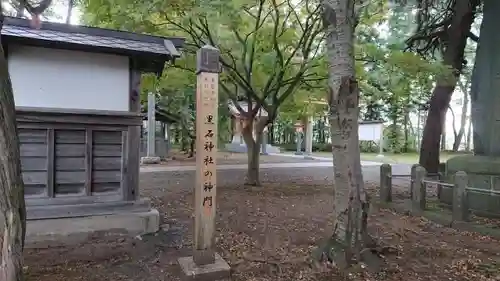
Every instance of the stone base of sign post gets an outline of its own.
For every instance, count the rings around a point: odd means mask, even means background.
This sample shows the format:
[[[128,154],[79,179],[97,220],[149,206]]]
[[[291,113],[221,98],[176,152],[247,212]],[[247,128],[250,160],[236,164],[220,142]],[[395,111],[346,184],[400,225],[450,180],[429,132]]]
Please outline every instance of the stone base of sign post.
[[[202,281],[209,281],[225,279],[230,277],[230,267],[226,261],[219,255],[215,254],[215,262],[205,265],[197,265],[194,261],[193,257],[187,257],[179,258],[178,262],[182,270],[185,275],[185,280]]]
[[[152,157],[145,156],[147,157],[141,157],[141,164],[147,165],[150,164],[159,164],[161,162],[161,158],[156,156]]]

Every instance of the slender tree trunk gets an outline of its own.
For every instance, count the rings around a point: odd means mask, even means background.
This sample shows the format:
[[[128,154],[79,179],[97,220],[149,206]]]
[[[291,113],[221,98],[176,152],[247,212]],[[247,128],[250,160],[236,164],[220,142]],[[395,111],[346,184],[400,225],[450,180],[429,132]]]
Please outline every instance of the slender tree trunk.
[[[324,252],[337,266],[342,267],[348,266],[355,261],[365,260],[365,255],[370,251],[364,251],[368,244],[369,236],[367,232],[367,215],[369,204],[368,196],[365,191],[360,161],[359,134],[358,136],[359,91],[355,74],[354,61],[354,31],[355,27],[354,8],[354,0],[323,0],[324,22],[327,33],[326,44],[329,66],[329,113],[330,133],[332,144],[334,171],[334,213],[334,227],[331,241],[336,241],[336,245],[341,245],[340,249],[330,244]]]
[[[0,260],[0,280],[5,281],[16,281],[23,280],[23,251],[26,222],[26,216],[24,196],[24,187],[21,172],[19,144],[17,129],[16,125],[15,106],[13,96],[13,92],[3,48],[0,43],[0,152],[0,240],[1,249]]]
[[[66,24],[70,24],[72,16],[73,9],[74,5],[74,0],[69,0],[68,3],[67,11]]]
[[[407,108],[405,109],[404,120],[404,141],[403,152],[406,153],[409,151],[409,125],[408,127],[409,119],[409,112]]]
[[[23,5],[19,3],[15,8],[16,8],[16,12],[15,16],[19,18],[23,18],[24,16],[24,7]]]
[[[468,125],[466,139],[466,145],[465,150],[468,152],[470,152],[471,143],[472,129],[472,124],[470,116],[468,118]]]
[[[269,135],[269,139],[268,141],[270,145],[274,145],[275,144],[274,131],[274,124],[276,123],[270,123],[268,127],[269,127],[268,129]]]
[[[465,127],[467,124],[467,111],[469,103],[469,95],[468,90],[460,81],[459,83],[460,87],[463,94],[463,101],[461,114],[460,119],[460,125],[458,133],[455,137],[454,143],[453,146],[453,151],[458,151],[464,135],[465,133]]]
[[[444,114],[445,116],[442,121],[441,138],[440,146],[440,150],[442,151],[446,150],[446,112],[447,112],[446,110]]]
[[[246,123],[245,124],[242,129],[242,135],[247,147],[247,154],[248,158],[247,169],[247,176],[245,184],[253,186],[261,186],[260,179],[259,166],[261,145],[263,130],[267,123],[267,119],[261,117],[257,122],[255,129],[255,140],[253,137],[253,133],[252,131],[254,127],[253,124],[253,120]]]
[[[196,138],[195,136],[191,136],[190,141],[190,146],[188,154],[188,158],[190,158],[194,157],[195,153]]]
[[[430,106],[422,137],[419,163],[430,173],[438,173],[440,146],[440,139],[446,111],[449,105],[450,100],[458,79],[463,67],[464,53],[469,31],[474,20],[474,12],[478,4],[476,0],[457,0],[454,5],[454,15],[450,26],[447,31],[447,46],[443,54],[443,64],[451,67],[454,71],[454,79],[438,79],[436,87],[434,88],[430,102]]]

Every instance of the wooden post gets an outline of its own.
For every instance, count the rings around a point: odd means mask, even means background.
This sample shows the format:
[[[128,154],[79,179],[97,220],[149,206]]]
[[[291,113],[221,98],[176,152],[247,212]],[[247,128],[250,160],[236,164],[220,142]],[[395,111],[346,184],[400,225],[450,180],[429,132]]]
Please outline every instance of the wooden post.
[[[458,171],[455,175],[454,180],[453,197],[452,208],[453,210],[452,215],[453,221],[468,221],[469,217],[468,203],[467,194],[466,190],[468,181],[467,174],[463,171]]]
[[[219,51],[214,48],[205,46],[198,51],[196,111],[196,175],[195,198],[195,209],[194,262],[198,265],[202,265],[214,263],[214,244],[216,195],[216,169],[217,147],[218,131],[217,133],[218,113],[218,93]]]
[[[178,261],[183,271],[190,280],[217,280],[229,277],[230,267],[220,256],[215,253],[215,228],[216,206],[216,167],[218,131],[218,82],[220,69],[219,62],[220,51],[212,46],[204,46],[197,52],[197,84],[196,107],[196,163],[195,196],[194,209],[195,213],[194,224],[194,249],[192,257],[180,258]]]
[[[156,155],[155,145],[156,137],[156,121],[155,117],[156,109],[156,98],[154,93],[149,91],[148,96],[148,107],[147,114],[148,118],[147,127],[147,157],[155,157]]]
[[[392,200],[392,168],[390,164],[382,164],[380,167],[380,198],[381,202],[391,202]]]
[[[418,166],[415,170],[415,181],[412,187],[415,189],[412,192],[412,206],[413,210],[419,212],[425,210],[426,204],[426,185],[423,181],[425,178],[427,172],[426,171],[424,167]]]
[[[127,162],[126,168],[125,179],[127,183],[123,185],[124,191],[124,200],[133,201],[137,199],[139,194],[138,185],[139,187],[140,153],[139,149],[140,145],[141,130],[141,126],[129,126],[127,134],[126,150],[127,156],[122,160]],[[132,60],[130,61],[129,80],[129,84],[130,91],[129,96],[130,100],[129,107],[129,112],[140,113],[141,106],[140,101],[141,73],[136,69]]]
[[[411,170],[410,177],[411,178],[410,185],[410,197],[413,198],[413,190],[415,189],[414,185],[416,177],[416,168],[420,165],[418,164],[414,164],[411,166]]]

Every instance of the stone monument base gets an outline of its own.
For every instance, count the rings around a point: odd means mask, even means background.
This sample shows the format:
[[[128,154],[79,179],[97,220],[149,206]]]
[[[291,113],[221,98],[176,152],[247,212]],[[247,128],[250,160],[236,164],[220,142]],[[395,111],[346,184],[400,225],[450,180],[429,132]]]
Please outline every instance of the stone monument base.
[[[142,157],[141,160],[141,164],[147,165],[148,164],[159,164],[161,161],[160,157],[156,157],[157,156],[153,157]]]
[[[215,256],[215,261],[213,264],[209,264],[201,266],[196,265],[192,257],[187,257],[179,258],[178,262],[182,270],[185,275],[185,280],[200,281],[207,280],[205,281],[218,280],[225,279],[230,277],[230,267],[226,261],[223,260],[221,256],[216,253]]]
[[[500,157],[477,156],[471,155],[453,157],[446,162],[446,174],[449,182],[453,182],[453,176],[458,171],[463,171],[467,173],[468,179],[468,186],[471,187],[485,190],[485,192],[476,192],[472,191],[468,192],[468,198],[469,208],[476,211],[489,214],[500,215],[500,194],[492,194],[487,191],[500,191]],[[452,204],[453,192],[452,188],[447,188],[443,187],[440,196],[440,201],[447,204]]]
[[[61,244],[71,244],[78,243],[87,239],[90,234],[97,232],[105,232],[110,235],[114,233],[132,236],[158,232],[160,218],[159,213],[155,208],[145,212],[126,212],[109,215],[100,215],[77,217],[31,220],[27,220],[26,242],[28,247],[32,244],[35,248],[37,242],[48,242],[52,241]]]
[[[232,143],[228,143],[226,144],[225,145],[225,149],[227,152],[238,153],[247,153],[247,148],[246,144]],[[266,147],[266,151],[268,154],[271,153],[280,153],[280,149],[277,147],[267,144]]]

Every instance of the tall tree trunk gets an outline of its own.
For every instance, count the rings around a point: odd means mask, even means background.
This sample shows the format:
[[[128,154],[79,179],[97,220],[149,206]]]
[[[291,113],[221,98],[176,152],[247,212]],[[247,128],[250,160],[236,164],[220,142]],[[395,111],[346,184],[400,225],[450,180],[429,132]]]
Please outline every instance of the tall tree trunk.
[[[267,119],[261,116],[258,121],[253,120],[245,122],[245,123],[242,129],[242,135],[244,140],[247,147],[247,154],[248,158],[247,169],[247,175],[245,184],[252,186],[261,186],[260,179],[259,166],[260,156],[260,152],[263,132],[264,128],[267,124]],[[255,127],[255,140],[253,134],[254,122],[258,122]]]
[[[359,91],[355,74],[354,61],[354,31],[355,27],[354,0],[323,0],[324,23],[327,33],[326,44],[329,66],[329,113],[330,133],[332,144],[334,171],[334,213],[334,227],[331,241],[336,241],[324,249],[323,253],[340,268],[351,265],[355,261],[365,260],[365,255],[370,251],[363,251],[367,246],[369,238],[367,231],[367,215],[369,204],[368,196],[365,191],[360,161],[360,154],[358,128],[359,102]]]
[[[444,78],[438,79],[437,84],[433,91],[430,101],[430,106],[422,137],[419,163],[429,172],[433,173],[437,173],[439,164],[440,140],[443,121],[459,76],[463,68],[464,52],[468,36],[474,17],[474,11],[478,4],[478,0],[457,0],[454,5],[454,15],[446,34],[447,40],[446,42],[447,46],[443,53],[443,64],[449,66],[454,70],[453,79],[448,79]]]
[[[26,216],[24,196],[24,187],[21,172],[19,144],[16,122],[15,108],[13,92],[4,51],[0,41],[0,150],[0,221],[1,225],[0,232],[0,242],[1,248],[0,261],[0,280],[5,281],[16,281],[23,280],[23,251],[26,222]]]

